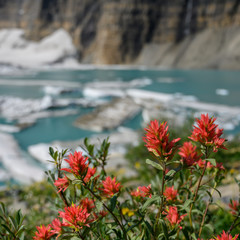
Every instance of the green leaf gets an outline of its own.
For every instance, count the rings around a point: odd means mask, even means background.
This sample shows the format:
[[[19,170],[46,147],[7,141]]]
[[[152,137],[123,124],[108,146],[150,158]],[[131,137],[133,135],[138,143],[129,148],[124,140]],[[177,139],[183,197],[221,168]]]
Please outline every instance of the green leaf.
[[[196,233],[192,233],[191,236],[194,240],[198,240],[197,239]]]
[[[19,209],[16,214],[16,218],[15,216],[17,223],[17,225],[19,225],[21,221],[22,217],[21,210]]]
[[[160,196],[156,195],[152,196],[151,198],[147,199],[147,200],[142,207],[141,210],[144,211],[152,204],[155,202],[160,201],[161,201],[161,200]]]
[[[206,191],[209,196],[211,204],[213,202],[213,198],[210,192],[208,190]]]
[[[9,233],[14,237],[15,237],[15,234],[11,231],[7,225],[3,224],[2,225],[7,231]]]
[[[16,236],[20,236],[23,232],[25,229],[24,225],[22,225],[18,230],[16,233]]]
[[[130,231],[131,230],[135,227],[139,225],[141,223],[142,223],[144,218],[143,218],[139,221],[138,221],[127,229],[126,232]]]
[[[167,177],[168,175],[168,177],[173,175],[177,172],[176,171],[172,169],[172,170],[169,171],[165,176]]]
[[[194,213],[198,215],[203,216],[203,212],[198,209],[193,209],[192,211],[192,215]]]
[[[182,229],[182,230],[186,240],[190,240],[187,229],[185,228]]]
[[[214,166],[216,166],[217,165],[216,160],[217,159],[209,158],[211,159],[207,159],[205,160],[209,162]]]
[[[97,209],[98,213],[99,212],[102,210],[103,206],[102,202],[98,201],[96,201],[95,205]]]
[[[188,207],[193,201],[190,199],[189,199],[185,201],[183,207],[181,204],[180,206],[181,210],[186,210],[186,212]]]
[[[175,174],[176,172],[176,171],[172,169],[172,170],[169,171],[165,176],[165,180],[171,180]]]
[[[152,227],[147,220],[144,220],[144,222],[147,227],[147,228],[152,235],[153,233],[153,228]]]
[[[110,200],[110,207],[111,211],[115,211],[114,210],[116,206],[117,201],[117,197],[115,194]]]
[[[58,155],[58,151],[56,151],[55,153],[54,151],[53,158],[56,162],[57,161]]]
[[[16,230],[17,226],[15,219],[11,216],[9,216],[8,219],[10,222],[14,230]]]
[[[54,152],[54,151],[52,147],[49,147],[49,152],[50,156],[52,156],[53,158]]]
[[[149,159],[147,159],[146,162],[148,164],[159,170],[162,170],[163,172],[163,167],[159,164]]]
[[[164,234],[166,240],[169,240],[168,231],[166,224],[164,220],[160,219],[162,227]]]
[[[211,224],[206,224],[203,226],[203,228],[207,228],[208,230],[210,230],[210,233],[213,233],[214,232],[214,229],[213,226]],[[211,235],[211,234],[208,234]],[[208,231],[209,232],[209,231]]]

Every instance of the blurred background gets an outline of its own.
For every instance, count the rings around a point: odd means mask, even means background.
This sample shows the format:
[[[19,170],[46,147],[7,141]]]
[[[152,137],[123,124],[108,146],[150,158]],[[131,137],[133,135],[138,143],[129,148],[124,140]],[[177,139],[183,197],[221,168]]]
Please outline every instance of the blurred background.
[[[151,119],[168,120],[171,127],[183,128],[187,122],[203,113],[216,116],[220,125],[225,131],[225,137],[236,142],[240,131],[240,82],[239,78],[240,62],[240,0],[122,0],[116,1],[104,0],[0,0],[0,182],[3,187],[7,182],[16,183],[27,183],[43,178],[43,170],[48,168],[48,147],[78,149],[85,137],[90,137],[92,142],[98,143],[98,139],[109,136],[112,143],[110,167],[125,166],[126,146],[139,144],[141,140],[141,130]]]

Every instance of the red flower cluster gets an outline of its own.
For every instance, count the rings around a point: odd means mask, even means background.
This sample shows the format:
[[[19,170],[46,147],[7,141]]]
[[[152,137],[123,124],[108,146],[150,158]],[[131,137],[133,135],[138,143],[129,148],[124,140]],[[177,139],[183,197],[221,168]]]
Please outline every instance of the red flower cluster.
[[[215,239],[209,239],[212,240],[237,240],[237,239],[239,235],[240,234],[238,234],[233,237],[232,236],[232,235],[227,233],[223,230],[222,234],[217,236]]]
[[[63,191],[63,192],[68,188],[69,184],[69,180],[65,174],[64,173],[64,178],[57,178],[59,179],[55,181],[54,184],[58,189],[59,187],[59,191],[57,192]]]
[[[87,209],[88,212],[91,212],[92,209],[95,208],[94,200],[87,198],[83,198],[85,199],[82,199],[80,203],[82,207]]]
[[[122,186],[121,187],[120,183],[116,182],[116,178],[115,176],[112,180],[109,176],[107,177],[106,178],[106,179],[102,181],[103,188],[98,189],[101,190],[103,193],[107,198],[111,198],[114,194],[119,192]]]
[[[180,223],[187,214],[185,214],[180,216],[179,214],[176,206],[169,206],[169,209],[168,209],[166,218],[168,219],[171,225],[175,226],[177,224],[179,225]],[[180,228],[181,230],[181,227]]]
[[[183,146],[178,149],[180,150],[179,154],[181,157],[181,161],[188,166],[191,166],[195,164],[200,160],[201,156],[200,154],[199,156],[196,150],[196,146],[192,146],[194,145],[190,142],[184,142]]]
[[[155,121],[151,121],[147,129],[145,127],[146,135],[143,139],[146,143],[145,147],[147,147],[149,151],[154,153],[154,155],[170,160],[172,157],[174,153],[173,148],[174,150],[175,143],[179,141],[181,139],[179,138],[175,139],[171,141],[169,141],[169,136],[167,122],[159,124],[157,120],[153,120]]]
[[[84,226],[90,227],[89,223],[92,221],[88,219],[90,215],[88,212],[87,208],[85,208],[82,206],[76,206],[74,203],[72,206],[66,207],[64,209],[65,211],[63,212],[59,211],[59,216],[64,220],[64,224],[67,226],[71,227],[75,227],[76,229],[80,229]]]
[[[53,235],[55,234],[51,231],[51,227],[50,225],[44,226],[46,225],[42,225],[39,227],[40,226],[35,227],[37,228],[37,232],[36,230],[35,235],[33,238],[35,240],[46,240],[50,239],[52,235]]]
[[[234,215],[238,213],[239,207],[240,205],[238,201],[234,200],[233,200],[229,203],[229,207],[232,209],[231,214],[232,214]]]
[[[194,141],[198,142],[205,146],[212,146],[214,152],[217,152],[217,149],[220,148],[226,149],[224,145],[225,140],[224,138],[220,138],[223,133],[223,129],[219,129],[217,124],[214,123],[216,119],[217,118],[211,117],[213,118],[209,118],[208,114],[201,114],[201,118],[200,119],[196,119],[197,125],[198,126],[194,126],[194,131],[193,129],[192,134],[189,138]]]
[[[86,174],[88,169],[88,165],[87,160],[88,162],[88,157],[84,157],[82,154],[82,152],[74,152],[74,155],[70,154],[69,155],[69,159],[65,159],[65,161],[69,163],[70,168],[71,169],[67,168],[60,169],[71,173],[73,173],[76,177],[85,175]]]
[[[224,168],[222,163],[217,163],[216,166],[213,165],[209,162],[207,162],[207,168],[210,169],[215,168],[221,170],[225,170],[225,168]],[[200,168],[204,168],[206,161],[207,160],[204,160],[200,159],[197,163]]]
[[[172,201],[176,200],[178,194],[177,190],[174,189],[174,186],[170,187],[166,187],[166,188],[163,194],[165,196],[167,201]]]
[[[96,172],[96,168],[91,168],[89,167],[87,171],[87,173],[85,177],[84,176],[84,180],[85,184],[86,182],[90,182],[88,181],[90,180],[93,175],[94,177],[94,175]]]
[[[147,186],[139,186],[136,190],[131,192],[131,195],[135,197],[147,197],[151,198],[152,197],[151,190],[151,184],[146,187]]]
[[[57,218],[53,220],[50,226],[52,227],[51,233],[52,232],[54,234],[58,234],[57,238],[58,240],[58,238],[62,233],[62,227],[67,225],[63,223]]]

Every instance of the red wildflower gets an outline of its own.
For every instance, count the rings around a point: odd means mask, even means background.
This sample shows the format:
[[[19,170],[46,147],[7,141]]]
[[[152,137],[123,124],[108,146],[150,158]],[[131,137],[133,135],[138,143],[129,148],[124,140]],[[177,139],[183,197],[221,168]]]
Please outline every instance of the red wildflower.
[[[87,171],[87,173],[85,177],[84,178],[84,182],[87,183],[90,179],[96,172],[96,168],[91,168],[89,167]]]
[[[224,138],[220,138],[223,133],[223,129],[219,129],[217,124],[214,123],[216,119],[217,118],[211,117],[213,118],[209,118],[208,114],[204,115],[205,114],[201,114],[201,119],[196,119],[197,125],[198,126],[194,126],[194,129],[190,138],[192,140],[200,143],[205,146],[212,146],[214,152],[217,152],[217,149],[220,148],[226,149],[224,145],[225,140]]]
[[[50,225],[44,226],[46,225],[42,225],[39,227],[40,226],[35,227],[37,228],[37,232],[36,230],[35,235],[33,238],[35,240],[46,240],[50,239],[52,235],[53,235],[55,234],[51,232],[51,227]]]
[[[151,121],[147,128],[145,128],[146,134],[146,136],[142,139],[146,142],[146,146],[149,151],[154,153],[154,155],[170,160],[172,157],[174,153],[174,151],[173,151],[175,143],[179,141],[180,139],[181,138],[174,139],[170,142],[169,139],[168,126],[166,126],[167,122],[159,124],[157,120]]]
[[[196,150],[196,146],[192,146],[194,145],[190,142],[184,142],[183,146],[178,150],[180,150],[179,154],[182,158],[181,159],[185,165],[186,164],[187,166],[191,166],[193,165],[200,159],[201,155],[198,155],[197,151]]]
[[[174,189],[174,186],[170,187],[166,187],[166,188],[163,194],[165,196],[167,201],[173,201],[177,198],[178,192],[177,194],[177,190]]]
[[[151,184],[146,187],[147,186],[139,186],[136,190],[131,192],[131,195],[135,197],[147,197],[151,198],[152,194],[151,193]]]
[[[68,188],[69,184],[69,180],[65,174],[64,173],[64,178],[57,178],[59,179],[55,181],[54,184],[58,189],[59,187],[59,191],[57,192],[63,191],[63,192]]]
[[[65,159],[65,161],[69,163],[70,169],[68,168],[63,168],[62,170],[72,173],[76,176],[81,176],[86,174],[88,167],[88,162],[87,164],[88,157],[86,157],[82,156],[82,152],[76,152],[75,150],[74,155],[70,154],[69,155],[69,159]]]
[[[85,199],[82,199],[80,203],[82,207],[87,209],[88,212],[91,212],[92,209],[95,208],[94,200],[87,198],[83,198]]]
[[[237,239],[239,235],[240,234],[238,234],[233,237],[231,236],[232,235],[227,233],[223,230],[222,234],[217,236],[215,239],[209,239],[212,240],[237,240]]]
[[[216,166],[214,166],[209,162],[207,162],[207,168],[210,169],[214,168],[217,169],[221,170],[225,170],[224,166],[223,168],[223,163],[217,163]],[[204,168],[206,161],[207,160],[204,160],[200,159],[197,163],[200,168]]]
[[[74,204],[71,205],[73,206],[66,207],[64,208],[65,212],[63,212],[59,211],[59,216],[64,219],[64,224],[67,226],[72,226],[78,229],[80,229],[84,226],[90,227],[89,223],[92,221],[87,218],[90,216],[90,213],[88,213],[87,208],[83,208],[82,206],[77,206]]]
[[[99,190],[103,191],[103,194],[107,197],[111,198],[114,194],[119,192],[121,187],[120,183],[116,182],[116,178],[115,176],[112,180],[109,176],[107,177],[106,177],[105,181],[103,180],[102,182],[103,188]]]
[[[229,207],[233,210],[229,212],[232,212],[230,213],[234,215],[237,214],[239,208],[239,204],[240,205],[238,201],[234,200],[230,200],[232,201],[229,203]]]
[[[56,218],[52,221],[51,226],[52,228],[51,233],[56,234],[58,234],[57,238],[58,240],[58,238],[62,233],[62,227],[67,225],[63,223],[57,218]]]
[[[180,216],[178,212],[177,207],[173,206],[169,206],[169,208],[167,212],[167,216],[166,216],[169,221],[171,225],[175,226],[176,224],[180,224],[180,223],[187,214],[185,214],[181,216]]]
[[[107,211],[101,210],[99,213],[101,217],[105,217],[108,213]]]

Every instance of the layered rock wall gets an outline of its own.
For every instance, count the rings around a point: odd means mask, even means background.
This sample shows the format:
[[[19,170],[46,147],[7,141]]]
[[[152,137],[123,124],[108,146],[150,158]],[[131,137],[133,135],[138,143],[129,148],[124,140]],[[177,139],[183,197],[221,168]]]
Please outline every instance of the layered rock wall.
[[[240,26],[240,0],[133,0],[40,0],[36,1],[28,0],[0,0],[0,28],[8,28],[17,27],[24,28],[26,33],[26,37],[33,40],[38,40],[58,29],[63,28],[71,34],[74,42],[78,49],[80,61],[86,63],[116,64],[125,63],[144,63],[140,58],[144,58],[143,53],[146,52],[146,46],[152,45],[156,45],[160,46],[171,43],[171,46],[177,46],[190,36],[194,36],[199,33],[207,29],[219,29],[233,27],[238,29]],[[178,60],[176,55],[174,60],[169,63],[172,66],[177,65]],[[161,47],[156,54],[164,54],[165,48]],[[164,64],[168,65],[167,60]],[[153,51],[153,47],[149,50]]]

